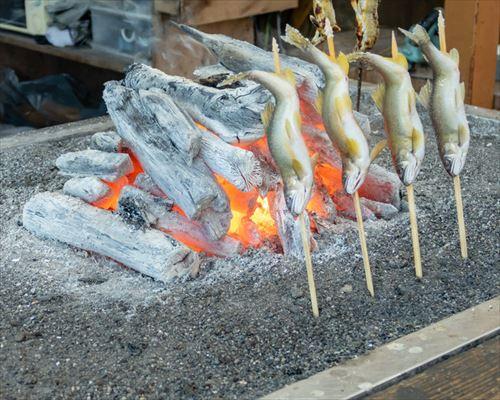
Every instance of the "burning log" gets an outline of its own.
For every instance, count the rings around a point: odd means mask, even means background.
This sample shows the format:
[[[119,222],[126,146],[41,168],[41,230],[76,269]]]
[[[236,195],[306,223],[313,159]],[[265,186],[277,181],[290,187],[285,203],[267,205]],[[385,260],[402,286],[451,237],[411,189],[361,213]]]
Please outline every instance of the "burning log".
[[[202,137],[202,143],[200,151],[200,155],[211,170],[228,181],[240,190],[245,191],[249,191],[255,187],[260,187],[262,183],[262,178],[261,167],[259,162],[252,152],[230,145],[208,131],[204,131]]]
[[[110,153],[92,149],[73,152],[69,152],[62,155],[55,161],[61,175],[76,177],[89,177],[94,176],[109,181],[114,181],[123,176],[133,171],[133,164],[128,154],[120,153]]]
[[[158,70],[142,64],[133,64],[128,70],[124,80],[125,87],[136,89],[145,89],[158,88],[162,90],[168,95],[185,111],[196,121],[215,133],[224,141],[230,143],[242,143],[255,141],[264,135],[260,114],[269,99],[269,93],[263,95],[263,91],[243,86],[232,89],[220,89],[204,86],[185,78],[168,75]]]
[[[23,211],[23,226],[34,234],[43,238],[55,239],[70,245],[98,253],[116,260],[130,268],[163,282],[168,282],[175,278],[197,273],[200,261],[198,255],[160,231],[152,229],[140,230],[133,230],[116,215],[110,212],[89,205],[79,199],[58,193],[43,192],[36,195],[27,202]]]
[[[217,183],[205,163],[198,155],[201,139],[201,133],[191,120],[181,111],[169,97],[159,91],[133,90],[122,86],[116,82],[109,82],[106,86],[103,96],[118,133],[133,150],[144,169],[158,187],[184,211],[188,218],[199,220],[206,229],[210,237],[215,240],[225,235],[229,227],[231,216],[228,200],[223,190]]]
[[[63,192],[68,195],[79,198],[88,203],[96,202],[109,195],[111,189],[103,181],[96,177],[86,177],[82,178],[73,178],[69,180],[65,183],[63,188]]]
[[[121,138],[115,131],[111,130],[111,131],[98,132],[91,136],[91,141],[89,146],[91,149],[98,150],[113,153],[120,152],[124,146],[123,140]]]
[[[161,190],[153,181],[149,175],[145,173],[141,173],[137,175],[135,180],[134,185],[140,189],[154,196],[163,198],[167,196],[161,191]]]
[[[356,214],[353,197],[345,192],[343,188],[340,188],[331,194],[334,203],[335,203],[337,210],[339,216],[352,220],[356,220]],[[370,209],[363,205],[361,205],[361,213],[363,221],[376,219],[375,215]]]
[[[361,204],[372,211],[376,217],[388,220],[392,219],[398,212],[397,208],[391,204],[378,202],[364,198],[361,199]]]
[[[400,192],[401,186],[401,182],[396,174],[376,164],[371,164],[369,171],[365,180],[359,191],[359,195],[367,199],[382,203],[392,204],[396,209],[400,210],[401,198]]]
[[[203,251],[209,254],[225,257],[228,257],[239,253],[241,249],[240,242],[228,236],[226,236],[216,241],[212,240],[199,222],[193,221],[172,210],[173,203],[167,200],[153,196],[133,186],[125,186],[121,192],[118,207],[118,213],[126,221],[142,228],[152,226],[167,233],[186,245],[199,251]]]
[[[303,260],[305,256],[301,235],[300,218],[295,219],[287,207],[286,204],[283,190],[280,188],[269,194],[270,206],[271,213],[278,229],[278,233],[285,257],[293,259],[298,259]],[[310,233],[310,221],[308,217],[304,218],[306,226],[306,232],[308,232],[310,236],[310,245],[311,249],[315,249],[317,247],[314,239]]]

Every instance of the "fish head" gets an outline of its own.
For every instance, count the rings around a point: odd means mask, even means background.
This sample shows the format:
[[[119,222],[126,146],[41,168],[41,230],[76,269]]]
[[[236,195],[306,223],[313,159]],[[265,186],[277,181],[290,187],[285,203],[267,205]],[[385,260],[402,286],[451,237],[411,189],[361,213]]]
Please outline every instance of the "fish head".
[[[401,150],[395,160],[396,168],[399,177],[405,186],[412,184],[416,178],[419,172],[420,168],[420,162],[411,151],[407,150]]]
[[[295,177],[285,180],[284,184],[284,188],[285,202],[289,211],[291,212],[294,217],[301,215],[308,203],[310,199],[312,193],[313,179],[304,179],[300,180]]]
[[[449,175],[453,177],[459,175],[465,163],[466,158],[467,150],[455,143],[450,143],[445,145],[441,153],[441,158],[446,171]]]
[[[357,191],[364,181],[368,171],[368,166],[362,166],[352,160],[348,159],[343,161],[343,170],[342,181],[344,189],[348,194],[352,194]]]

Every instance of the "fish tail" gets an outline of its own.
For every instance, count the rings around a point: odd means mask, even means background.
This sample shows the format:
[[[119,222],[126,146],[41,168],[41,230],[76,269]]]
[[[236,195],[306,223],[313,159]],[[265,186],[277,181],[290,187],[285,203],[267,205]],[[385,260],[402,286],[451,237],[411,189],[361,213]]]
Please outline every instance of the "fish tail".
[[[421,46],[426,44],[430,42],[430,38],[426,30],[421,26],[417,24],[417,26],[416,24],[412,30],[413,31],[408,31],[401,28],[399,28],[400,32],[401,32],[407,37],[418,45]]]
[[[286,26],[285,36],[282,36],[282,39],[286,42],[304,51],[308,49],[312,45],[310,41],[306,38],[296,29],[289,25]]]
[[[401,177],[403,182],[405,186],[412,184],[417,176],[420,169],[420,166],[418,162],[416,157],[412,154],[410,154],[405,164],[402,169],[402,175]]]
[[[232,75],[231,75],[216,86],[221,87],[227,86],[239,81],[249,78],[250,74],[250,72],[244,72]]]
[[[306,185],[302,182],[296,182],[291,190],[285,186],[284,190],[285,192],[285,199],[287,207],[291,213],[295,216],[300,215],[304,210],[307,204],[306,203],[308,196]]]

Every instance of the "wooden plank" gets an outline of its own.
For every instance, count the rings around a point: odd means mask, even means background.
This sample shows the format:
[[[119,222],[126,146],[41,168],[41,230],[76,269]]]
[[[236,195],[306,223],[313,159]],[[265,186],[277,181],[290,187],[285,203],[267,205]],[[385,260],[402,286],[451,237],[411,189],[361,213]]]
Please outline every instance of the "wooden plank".
[[[499,361],[500,345],[500,336],[492,339],[469,350],[443,361],[412,377],[373,395],[368,397],[367,400],[385,400],[422,399],[430,400],[449,399],[459,400],[480,399],[500,399],[500,365]]]
[[[298,0],[233,0],[229,1],[225,0],[212,0],[208,1],[188,0],[181,1],[180,22],[191,25],[200,25],[211,24],[216,22],[232,20],[289,9],[298,7]]]
[[[2,151],[17,147],[45,142],[61,140],[71,138],[84,136],[98,132],[113,129],[114,125],[109,116],[99,117],[70,123],[58,125],[41,129],[26,131],[4,138],[0,139],[0,151]]]
[[[377,348],[365,355],[340,364],[310,377],[287,386],[262,398],[266,400],[305,399],[315,398],[332,399],[359,399],[379,389],[385,388],[448,357],[480,343],[496,335],[500,332],[498,325],[498,312],[500,305],[500,297],[495,298],[480,304]],[[399,400],[422,399],[428,399],[424,397],[404,397]],[[447,396],[438,399],[455,399]],[[316,395],[321,392],[321,396]]]
[[[2,31],[0,34],[0,42],[8,45],[15,46],[50,55],[109,70],[119,72],[123,72],[124,68],[134,61],[133,57],[86,47],[69,47],[61,48],[50,45],[43,45],[39,44],[31,37],[12,32]]]
[[[500,3],[496,0],[475,0],[465,1],[445,0],[445,7],[447,47],[450,49],[454,47],[458,49],[460,54],[460,70],[462,79],[466,86],[466,103],[488,108],[492,108],[493,104],[496,67],[496,51],[499,33],[500,9]]]

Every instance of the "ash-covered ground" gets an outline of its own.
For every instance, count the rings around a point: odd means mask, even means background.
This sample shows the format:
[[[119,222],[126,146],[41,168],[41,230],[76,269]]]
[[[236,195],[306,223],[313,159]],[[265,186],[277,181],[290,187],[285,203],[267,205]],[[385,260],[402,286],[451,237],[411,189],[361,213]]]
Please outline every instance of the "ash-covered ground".
[[[303,263],[289,263],[280,256],[260,250],[227,260],[210,259],[205,262],[200,276],[193,280],[165,286],[124,268],[111,260],[55,242],[40,240],[22,228],[21,215],[23,204],[36,192],[61,189],[65,179],[58,176],[53,162],[61,153],[84,148],[88,139],[78,139],[15,149],[1,153],[0,366],[0,397],[4,399],[115,398],[252,399],[366,352],[382,344],[498,295],[498,194],[499,134],[492,129],[473,136],[468,161],[462,179],[470,258],[464,262],[460,257],[452,182],[441,166],[432,132],[428,128],[427,155],[415,189],[417,203],[424,273],[422,281],[415,280],[408,216],[404,211],[393,220],[368,222],[366,228],[376,294],[372,299],[366,289],[356,227],[352,222],[337,225],[337,229],[318,238],[319,249],[313,257],[321,315],[317,320],[311,316],[305,269]],[[381,126],[378,116],[370,109],[374,129]],[[385,151],[378,163],[389,166],[389,153]],[[383,135],[375,131],[370,141],[375,144]]]

